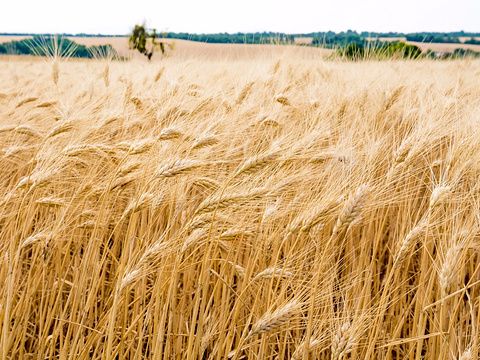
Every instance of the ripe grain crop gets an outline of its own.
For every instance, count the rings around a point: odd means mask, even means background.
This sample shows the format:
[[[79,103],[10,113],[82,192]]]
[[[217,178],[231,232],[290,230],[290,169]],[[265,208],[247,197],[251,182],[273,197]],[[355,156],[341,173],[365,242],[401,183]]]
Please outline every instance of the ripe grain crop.
[[[170,56],[153,61],[71,60],[39,61],[0,58],[0,359],[208,359],[384,359],[393,360],[474,359],[479,357],[480,270],[480,61],[467,59],[451,61],[407,60],[346,62],[294,53],[274,52],[222,61],[210,55]]]

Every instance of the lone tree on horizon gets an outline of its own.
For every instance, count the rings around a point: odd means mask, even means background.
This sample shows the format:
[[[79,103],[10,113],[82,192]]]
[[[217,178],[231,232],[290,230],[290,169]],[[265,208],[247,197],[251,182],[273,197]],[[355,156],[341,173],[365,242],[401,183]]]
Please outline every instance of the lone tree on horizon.
[[[163,55],[165,52],[165,43],[161,41],[159,42],[156,41],[157,37],[156,29],[152,29],[150,33],[144,24],[141,25],[135,25],[133,32],[129,35],[129,44],[130,48],[138,50],[140,53],[146,55],[149,61],[153,55],[155,48],[160,49]],[[148,40],[151,39],[151,41]]]

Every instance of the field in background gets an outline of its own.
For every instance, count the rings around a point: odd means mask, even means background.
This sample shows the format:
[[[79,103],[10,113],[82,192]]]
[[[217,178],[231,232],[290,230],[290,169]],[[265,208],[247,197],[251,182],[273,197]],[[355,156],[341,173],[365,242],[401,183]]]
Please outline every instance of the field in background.
[[[177,58],[184,58],[184,59],[201,57],[202,58],[220,60],[236,60],[257,58],[258,59],[276,57],[280,56],[292,46],[287,45],[263,45],[241,44],[220,44],[206,43],[175,39],[164,39],[163,41],[169,44],[175,43],[174,51],[169,51],[167,46],[167,52]],[[75,37],[70,39],[80,44],[89,46],[96,45],[111,44],[121,56],[139,55],[128,48],[128,38],[95,38],[85,37],[83,38]],[[330,54],[332,50],[307,47],[299,47],[295,49],[302,58],[313,59]],[[162,57],[159,53],[153,56],[158,59]]]
[[[479,356],[480,279],[480,64],[479,60],[353,62],[325,61],[312,49],[295,48],[251,53],[248,46],[233,55],[234,62],[200,51],[182,60],[182,41],[174,56],[153,62],[142,61],[116,62],[79,60],[55,63],[31,58],[0,60],[0,354],[3,359],[319,359],[475,359]]]
[[[467,44],[445,43],[424,43],[411,41],[407,41],[408,44],[415,45],[419,47],[423,51],[431,50],[431,51],[443,53],[452,53],[456,49],[467,49],[472,50],[476,52],[480,52],[480,45]]]
[[[201,54],[222,58],[224,56],[238,58],[248,58],[256,54],[260,51],[261,56],[279,55],[289,46],[281,45],[251,45],[229,44],[211,44],[172,39],[167,39],[167,42],[175,41],[180,57]],[[480,52],[480,45],[476,45],[456,43],[423,43],[410,41],[406,41],[406,43],[418,46],[423,51],[431,50],[437,52],[450,53],[457,49],[469,49],[475,51]],[[126,38],[80,38],[76,37],[70,39],[84,45],[100,45],[109,44],[113,45],[122,56],[126,56],[132,51],[128,49],[128,42]],[[313,54],[323,51],[323,54],[329,54],[333,50],[304,47],[301,47],[295,50],[300,52],[304,55]],[[385,38],[385,41],[404,41],[400,38]],[[301,43],[301,38],[297,38],[296,42]]]
[[[236,60],[257,58],[258,60],[265,58],[278,57],[293,47],[288,45],[262,45],[240,44],[221,44],[205,43],[175,39],[163,39],[167,44],[175,43],[174,51],[167,48],[168,55],[179,59],[197,58],[201,58],[213,60]],[[139,59],[145,57],[137,52],[129,49],[127,37],[69,37],[67,38],[79,44],[88,46],[97,45],[105,45],[109,44],[113,46],[120,56]],[[312,59],[331,54],[333,50],[315,48],[311,47],[299,46],[294,49],[302,58],[308,59]],[[0,43],[27,38],[27,37],[0,36]],[[159,51],[153,58],[156,59],[161,59],[161,55]]]
[[[368,38],[372,41],[376,40],[384,42],[387,41],[402,41],[408,44],[415,45],[419,47],[423,52],[430,50],[435,52],[446,53],[450,53],[457,49],[467,49],[475,51],[480,53],[480,45],[471,44],[455,43],[434,43],[424,42],[406,41],[406,38],[402,37],[386,37],[384,38]],[[463,41],[468,40],[471,38],[460,37],[460,41],[465,42]]]

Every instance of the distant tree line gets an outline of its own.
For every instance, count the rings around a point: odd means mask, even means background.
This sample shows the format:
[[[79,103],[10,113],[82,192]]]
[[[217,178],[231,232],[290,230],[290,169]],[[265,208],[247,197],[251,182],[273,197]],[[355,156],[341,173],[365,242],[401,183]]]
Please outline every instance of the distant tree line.
[[[367,40],[356,32],[351,30],[346,31],[348,32],[344,32],[336,33],[331,31],[322,33],[316,33],[308,34],[308,37],[313,37],[312,45],[316,46],[320,46],[328,48],[344,47],[350,44],[356,44],[360,47]]]
[[[408,34],[405,36],[407,41],[421,42],[428,43],[460,43],[460,41],[458,37],[446,35],[447,34],[436,34],[420,33],[416,33],[414,34]]]
[[[351,43],[355,43],[359,44],[364,42],[369,38],[404,37],[408,41],[451,43],[460,43],[459,37],[470,37],[469,44],[476,37],[480,37],[480,33],[468,33],[463,31],[446,33],[431,32],[409,33],[387,32],[389,33],[367,32],[363,32],[359,33],[352,30],[337,33],[333,31],[291,34],[268,32],[244,33],[236,33],[232,34],[226,33],[202,34],[180,33],[168,33],[165,37],[170,38],[204,42],[211,43],[237,43],[254,44],[277,43],[293,43],[296,37],[308,37],[313,38],[313,45],[318,45],[330,47],[344,46]]]
[[[415,36],[419,35],[429,37],[450,37],[454,38],[465,37],[479,37],[480,33],[474,33],[461,31],[455,32],[442,33],[436,32],[425,32],[409,33],[389,32],[385,33],[373,32],[364,32],[359,33],[363,37],[376,37],[380,38],[385,37],[400,37]]]
[[[228,33],[201,34],[181,33],[170,33],[163,35],[167,38],[206,42],[210,43],[261,44],[272,42],[277,42],[292,43],[296,37],[312,37],[317,44],[321,44],[325,43],[329,44],[336,43],[362,42],[369,38],[404,37],[409,41],[453,43],[458,43],[460,37],[470,37],[471,39],[466,41],[476,41],[474,37],[480,37],[480,33],[475,33],[460,31],[446,33],[432,32],[405,33],[393,32],[386,32],[386,33],[362,31],[361,33],[351,30],[346,30],[348,31],[336,33],[332,31],[316,32],[297,34],[289,34],[273,32],[237,33],[232,34]],[[56,35],[62,37],[124,37],[125,35],[85,34],[68,34],[43,34],[41,35],[47,37]],[[37,36],[40,34],[14,33],[0,33],[0,35],[31,36]]]
[[[262,33],[259,32],[255,33],[239,33],[231,34],[227,33],[207,34],[174,33],[169,33],[164,37],[168,38],[188,40],[209,43],[224,43],[247,44],[264,44],[268,43],[281,44],[286,44],[293,43],[295,36],[281,33],[265,32]]]
[[[309,37],[313,39],[312,46],[334,47],[345,46],[351,43],[363,44],[369,38],[404,37],[408,41],[444,43],[460,43],[460,37],[471,37],[465,43],[472,44],[476,44],[480,43],[475,37],[480,37],[480,33],[471,33],[462,31],[445,33],[431,32],[406,33],[390,32],[384,33],[374,32],[358,32],[349,30],[337,33],[332,31],[290,34],[272,32],[238,33],[222,33],[200,34],[184,33],[186,32],[163,34],[165,38],[179,39],[209,43],[225,43],[258,44],[293,44],[296,37]],[[59,34],[59,36],[66,37],[106,37],[115,36],[120,37],[125,35],[82,34],[73,35],[71,34]],[[14,35],[33,36],[36,34],[14,34],[0,33],[0,35]],[[44,34],[44,36],[53,36],[50,34]]]
[[[54,48],[58,54],[68,54],[68,57],[79,58],[94,58],[103,55],[107,55],[112,58],[118,58],[118,55],[115,49],[110,45],[103,45],[86,47],[86,46],[76,43],[66,38],[63,38],[55,43],[55,38],[47,36],[36,36],[31,39],[27,39],[0,44],[0,54],[23,55],[46,55],[46,52],[52,52]]]

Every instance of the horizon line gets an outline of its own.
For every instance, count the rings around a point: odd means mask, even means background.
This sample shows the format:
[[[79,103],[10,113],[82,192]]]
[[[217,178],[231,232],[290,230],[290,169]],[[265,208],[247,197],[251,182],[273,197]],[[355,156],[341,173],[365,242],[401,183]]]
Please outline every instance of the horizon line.
[[[225,34],[229,35],[246,34],[244,35],[253,34],[264,34],[299,35],[306,35],[320,33],[329,33],[329,32],[337,34],[350,32],[360,34],[365,33],[382,34],[380,35],[393,34],[404,35],[425,33],[436,34],[443,34],[447,35],[455,33],[459,33],[471,34],[480,36],[480,32],[475,32],[460,30],[444,32],[434,31],[401,32],[395,31],[389,31],[385,32],[381,31],[360,31],[349,29],[337,32],[332,30],[322,31],[318,31],[298,33],[293,33],[269,31],[243,32],[177,32],[173,31],[171,32],[159,32],[159,34],[165,33],[168,34],[179,34],[204,35],[214,35]],[[121,37],[128,36],[129,34],[88,33],[46,32],[39,33],[33,32],[27,32],[23,33],[17,32],[0,32],[0,36],[24,36],[59,35],[77,37],[83,36],[92,37]]]

